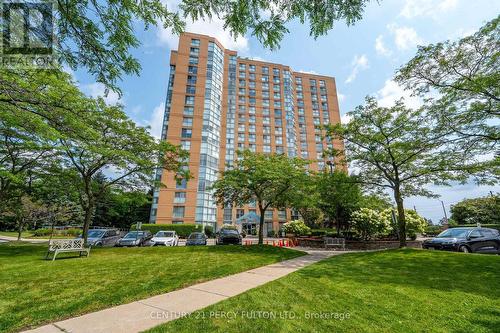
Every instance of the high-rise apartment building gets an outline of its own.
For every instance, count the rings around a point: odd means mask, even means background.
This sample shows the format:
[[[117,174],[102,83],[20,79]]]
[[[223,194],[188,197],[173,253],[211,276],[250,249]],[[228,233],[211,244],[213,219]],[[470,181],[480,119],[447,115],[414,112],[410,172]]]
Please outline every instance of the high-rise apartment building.
[[[170,224],[201,223],[219,227],[252,212],[258,213],[252,204],[242,207],[218,207],[211,195],[210,186],[218,177],[220,171],[233,165],[238,150],[248,149],[255,152],[280,153],[311,160],[310,168],[315,171],[325,168],[327,162],[321,153],[331,144],[340,149],[343,142],[324,143],[318,125],[339,123],[340,119],[334,78],[309,73],[295,72],[288,66],[238,57],[237,52],[226,49],[214,38],[200,34],[185,33],[180,36],[178,50],[170,53],[170,73],[161,139],[181,146],[190,152],[189,168],[193,177],[190,181],[177,184],[170,173],[158,174],[165,187],[155,191],[150,222]],[[286,221],[296,217],[296,213],[290,210],[270,210],[266,215],[265,235],[272,231],[277,232]],[[247,233],[255,233],[256,225],[250,222],[243,225]]]

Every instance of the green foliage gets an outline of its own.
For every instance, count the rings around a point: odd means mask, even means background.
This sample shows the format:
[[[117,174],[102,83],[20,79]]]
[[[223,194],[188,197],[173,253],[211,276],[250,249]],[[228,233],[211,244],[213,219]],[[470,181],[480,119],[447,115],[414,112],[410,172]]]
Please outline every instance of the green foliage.
[[[353,212],[360,208],[360,202],[362,195],[361,189],[356,177],[349,176],[346,172],[340,170],[336,170],[332,172],[322,172],[317,174],[313,180],[316,186],[314,190],[318,192],[318,200],[316,204],[322,211],[329,221],[329,226],[336,226],[337,232],[349,230],[349,221]]]
[[[415,239],[417,233],[424,233],[426,229],[429,225],[426,219],[422,217],[416,212],[413,210],[405,209],[406,234],[410,239]],[[399,225],[395,224],[392,219],[392,212],[393,208],[389,208],[381,212],[381,216],[390,227],[389,230],[394,234],[398,234]]]
[[[473,158],[468,152],[453,145],[452,130],[436,121],[433,117],[429,117],[422,109],[414,110],[407,108],[401,99],[391,107],[381,107],[374,98],[367,97],[365,105],[359,106],[353,111],[348,113],[351,118],[350,122],[344,125],[338,124],[327,128],[327,136],[345,141],[345,153],[333,150],[332,154],[336,156],[347,156],[346,161],[351,162],[351,167],[359,170],[358,180],[366,186],[379,190],[391,190],[397,206],[399,224],[398,229],[401,246],[405,246],[406,234],[406,227],[404,205],[404,198],[411,196],[435,196],[425,185],[430,184],[446,185],[453,181],[465,181],[476,165]]]
[[[243,151],[238,159],[234,167],[222,172],[220,177],[212,186],[217,203],[222,206],[229,205],[233,207],[241,206],[252,202],[256,202],[260,215],[259,244],[262,244],[265,212],[269,208],[283,208],[291,205],[297,197],[308,178],[305,167],[309,162],[298,158],[290,158],[282,154],[273,154],[253,153],[249,151]]]
[[[431,117],[435,118],[445,126],[453,130],[455,138],[455,144],[464,150],[472,151],[477,155],[475,161],[482,161],[483,166],[476,175],[479,179],[483,179],[491,173],[498,180],[499,175],[498,170],[500,161],[498,155],[492,158],[487,155],[498,148],[498,143],[500,139],[500,129],[496,121],[500,115],[500,59],[500,17],[499,15],[472,35],[464,37],[456,41],[447,41],[418,48],[416,56],[400,69],[395,79],[407,89],[420,96],[430,98],[426,106]],[[477,157],[483,155],[482,160]]]
[[[375,235],[385,234],[389,229],[390,225],[388,221],[384,218],[380,212],[367,208],[362,208],[352,213],[351,220],[352,227],[359,235],[363,240],[367,240],[371,239]]]
[[[488,196],[480,198],[468,199],[463,200],[451,206],[451,218],[456,221],[458,225],[467,224],[500,224],[500,195]]]
[[[69,236],[74,237],[79,236],[82,232],[82,230],[77,228],[73,228],[65,229],[61,230],[57,229],[52,230],[51,228],[41,228],[33,231],[33,236],[37,237],[46,236],[50,236],[53,231],[53,235],[60,236]]]
[[[193,232],[203,232],[203,226],[200,224],[142,224],[141,230],[149,230],[153,235],[159,231],[175,231],[179,237],[186,238]],[[130,227],[130,230],[136,230],[136,224],[132,224]]]
[[[288,234],[293,234],[297,236],[300,236],[309,234],[311,230],[304,222],[303,220],[296,220],[294,221],[290,221],[284,224],[283,227],[283,231]]]
[[[437,236],[442,230],[441,226],[435,225],[429,225],[425,228],[424,232],[425,236],[432,237]]]
[[[204,232],[207,237],[211,238],[215,236],[214,229],[212,226],[208,225],[207,224],[204,228]]]

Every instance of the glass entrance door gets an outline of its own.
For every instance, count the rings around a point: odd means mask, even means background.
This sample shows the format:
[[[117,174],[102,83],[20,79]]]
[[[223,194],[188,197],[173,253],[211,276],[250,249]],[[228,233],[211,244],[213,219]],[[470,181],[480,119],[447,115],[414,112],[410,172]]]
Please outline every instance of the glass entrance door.
[[[256,235],[257,233],[256,223],[244,223],[242,226],[243,231],[248,235]]]

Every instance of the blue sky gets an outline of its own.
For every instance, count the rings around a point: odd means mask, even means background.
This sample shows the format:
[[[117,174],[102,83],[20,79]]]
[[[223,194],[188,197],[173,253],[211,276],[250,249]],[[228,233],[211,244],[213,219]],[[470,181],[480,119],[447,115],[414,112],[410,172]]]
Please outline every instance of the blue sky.
[[[411,97],[391,80],[396,70],[414,55],[417,45],[439,42],[448,39],[456,39],[473,32],[500,13],[500,0],[383,0],[378,4],[374,2],[366,8],[363,19],[350,28],[340,21],[329,34],[315,40],[309,36],[308,27],[297,22],[289,24],[290,33],[284,39],[279,50],[272,52],[265,49],[250,35],[233,40],[223,29],[220,21],[188,23],[187,30],[214,36],[228,48],[238,51],[240,55],[290,65],[294,70],[314,72],[336,77],[341,114],[343,115],[361,103],[366,95],[375,95],[381,104],[388,105],[403,96],[410,106],[419,106],[420,100]],[[168,80],[170,50],[177,48],[177,38],[168,31],[154,27],[146,32],[138,24],[136,31],[142,43],[141,47],[132,51],[141,63],[142,70],[139,76],[127,76],[119,83],[124,95],[119,101],[117,94],[111,93],[106,98],[111,103],[122,102],[130,117],[141,125],[151,126],[151,133],[159,137]],[[498,188],[470,184],[451,188],[431,187],[441,196],[446,208],[465,197],[475,197],[485,195],[492,191],[500,191]],[[408,208],[415,206],[418,212],[436,222],[443,216],[441,204],[438,199],[410,198],[405,202]],[[103,86],[96,83],[86,72],[79,70],[74,74],[82,89],[89,95],[98,96],[104,93]],[[169,7],[175,9],[177,4],[173,1],[165,1]]]

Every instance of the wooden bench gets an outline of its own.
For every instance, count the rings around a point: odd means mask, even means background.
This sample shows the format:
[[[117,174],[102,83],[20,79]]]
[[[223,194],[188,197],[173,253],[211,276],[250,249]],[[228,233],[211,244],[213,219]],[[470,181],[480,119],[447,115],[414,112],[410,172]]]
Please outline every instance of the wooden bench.
[[[86,248],[84,246],[84,239],[69,239],[61,240],[51,240],[49,244],[49,248],[45,258],[47,259],[52,251],[53,255],[52,261],[54,261],[56,257],[59,253],[68,252],[79,252],[81,257],[83,252],[87,255],[85,256],[88,257],[90,253],[90,247]]]
[[[343,250],[345,250],[345,238],[338,238],[328,237],[324,237],[324,245],[327,250],[329,248],[327,247],[339,248]]]

